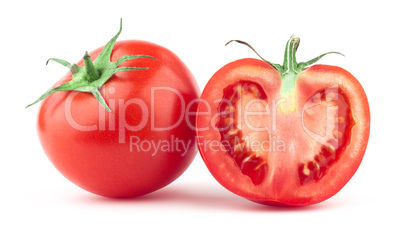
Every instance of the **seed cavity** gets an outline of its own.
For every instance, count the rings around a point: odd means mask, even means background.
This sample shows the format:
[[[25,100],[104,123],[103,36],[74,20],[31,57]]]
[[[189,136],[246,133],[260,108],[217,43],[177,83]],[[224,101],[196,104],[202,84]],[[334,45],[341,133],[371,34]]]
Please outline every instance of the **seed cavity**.
[[[351,131],[355,123],[350,109],[350,105],[346,97],[340,88],[330,88],[319,91],[319,95],[314,95],[309,101],[314,102],[317,96],[320,96],[322,101],[329,102],[337,107],[336,110],[336,114],[337,118],[334,119],[334,126],[333,137],[327,140],[326,144],[321,146],[317,154],[312,157],[313,159],[299,165],[299,180],[301,185],[303,185],[319,181],[324,176],[334,163],[338,161],[347,146],[350,142]]]
[[[223,144],[225,147],[227,155],[233,159],[235,164],[245,176],[249,177],[254,184],[258,185],[262,183],[268,170],[268,166],[266,161],[248,148],[244,139],[243,138],[243,133],[237,126],[237,121],[236,108],[237,102],[241,100],[242,96],[247,95],[252,95],[252,98],[256,98],[265,100],[267,97],[261,87],[261,86],[256,83],[248,81],[241,81],[236,84],[230,85],[224,89],[224,94],[222,100],[219,104],[218,108],[219,116],[216,123],[216,126],[220,132],[221,138],[221,142],[225,142],[228,144]]]

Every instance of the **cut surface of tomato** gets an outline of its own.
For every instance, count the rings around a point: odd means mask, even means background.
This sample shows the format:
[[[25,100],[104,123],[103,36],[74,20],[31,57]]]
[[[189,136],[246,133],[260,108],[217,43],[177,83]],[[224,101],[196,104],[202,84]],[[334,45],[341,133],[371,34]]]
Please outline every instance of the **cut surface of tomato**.
[[[300,206],[318,203],[334,195],[350,180],[361,162],[368,140],[370,121],[369,107],[365,93],[359,82],[348,72],[341,68],[324,65],[315,65],[308,67],[309,63],[301,63],[303,67],[292,74],[284,73],[283,67],[256,59],[243,59],[228,64],[215,73],[204,89],[198,109],[197,120],[197,135],[200,152],[210,172],[224,187],[237,194],[251,200],[265,204]],[[294,54],[299,42],[297,38],[291,38],[287,45],[287,54],[294,58]],[[221,147],[213,148],[211,142],[218,142]],[[288,65],[296,62],[288,60]]]

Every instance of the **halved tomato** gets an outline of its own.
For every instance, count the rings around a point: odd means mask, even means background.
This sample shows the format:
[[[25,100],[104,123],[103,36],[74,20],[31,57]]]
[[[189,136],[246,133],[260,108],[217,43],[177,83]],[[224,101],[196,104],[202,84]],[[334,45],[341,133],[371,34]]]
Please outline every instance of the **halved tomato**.
[[[242,59],[228,64],[215,73],[206,86],[201,96],[196,119],[198,144],[202,157],[213,176],[227,189],[245,198],[262,204],[297,206],[311,205],[325,200],[337,193],[351,178],[361,163],[368,142],[370,122],[369,104],[363,88],[353,75],[339,67],[324,65],[311,65],[328,53],[304,63],[296,63],[295,53],[300,42],[299,38],[291,37],[286,46],[284,65],[272,64],[266,60],[250,59]]]

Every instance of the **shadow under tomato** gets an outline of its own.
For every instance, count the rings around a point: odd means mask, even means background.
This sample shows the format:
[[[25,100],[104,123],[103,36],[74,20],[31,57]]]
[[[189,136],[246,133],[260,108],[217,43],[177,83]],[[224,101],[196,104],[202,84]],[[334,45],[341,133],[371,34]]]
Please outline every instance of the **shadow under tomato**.
[[[232,210],[258,212],[312,212],[321,210],[336,209],[344,207],[350,204],[349,202],[342,200],[345,203],[341,203],[337,200],[328,200],[315,205],[302,207],[287,207],[267,206],[252,202],[242,198],[224,189],[219,184],[193,183],[177,182],[152,193],[140,197],[125,199],[116,199],[97,196],[86,193],[85,195],[78,198],[79,202],[83,202],[86,204],[94,203],[108,205],[122,205],[126,207],[156,205],[159,207],[164,206],[169,207],[173,206],[178,207],[184,207],[188,209],[194,208],[200,211],[223,210]]]

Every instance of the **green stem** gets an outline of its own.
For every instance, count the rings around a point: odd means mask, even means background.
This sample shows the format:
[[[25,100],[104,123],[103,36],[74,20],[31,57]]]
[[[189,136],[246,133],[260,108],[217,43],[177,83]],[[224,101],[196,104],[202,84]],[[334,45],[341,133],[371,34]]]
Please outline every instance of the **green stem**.
[[[99,73],[96,69],[87,51],[86,51],[84,56],[83,59],[86,71],[87,71],[88,77],[88,81],[91,82],[95,81],[95,80],[99,79]]]
[[[288,41],[286,45],[284,59],[282,67],[281,78],[282,76],[282,85],[281,94],[286,97],[287,97],[293,92],[294,92],[297,76],[300,71],[298,68],[298,64],[296,60],[296,52],[298,48],[300,42],[300,38],[295,38],[292,34],[292,36]]]
[[[283,71],[281,75],[284,76],[285,74],[292,73],[298,73],[298,68],[296,58],[296,52],[300,42],[300,39],[293,36],[288,40],[288,41],[286,45],[284,59],[283,66]]]

